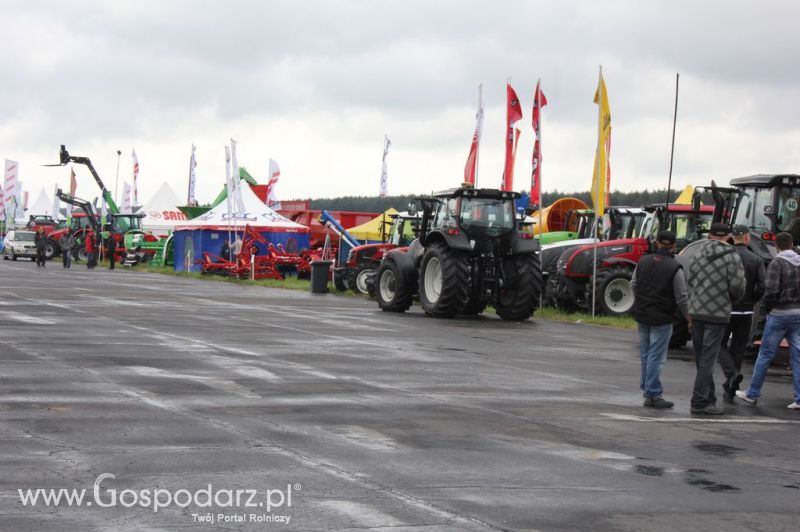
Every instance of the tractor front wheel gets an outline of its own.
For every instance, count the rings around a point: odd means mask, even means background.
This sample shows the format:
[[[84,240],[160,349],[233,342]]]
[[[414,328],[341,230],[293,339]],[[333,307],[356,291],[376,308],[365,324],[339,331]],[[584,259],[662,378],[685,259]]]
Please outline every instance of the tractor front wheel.
[[[621,316],[631,313],[634,302],[634,293],[631,286],[632,272],[630,268],[623,266],[614,266],[607,268],[603,268],[597,272],[596,283],[595,310],[600,313],[611,316]],[[592,281],[590,280],[587,289],[587,302],[591,310],[592,292]]]
[[[357,272],[354,277],[353,284],[353,292],[364,294],[368,294],[368,290],[367,281],[369,277],[375,275],[375,269],[371,267],[361,267]]]
[[[387,257],[382,263],[375,276],[374,283],[375,297],[381,310],[388,312],[404,312],[411,307],[414,291],[414,274],[413,263],[409,265],[402,260],[396,260],[392,257]]]
[[[44,250],[46,260],[50,260],[54,257],[56,253],[58,248],[56,244],[51,240],[47,240],[45,244],[45,252]]]
[[[334,286],[338,291],[343,292],[347,290],[346,276],[349,274],[349,270],[343,269],[334,269],[332,274]]]
[[[469,266],[466,256],[461,252],[452,249],[442,243],[437,243],[430,246],[423,257],[420,273],[420,302],[426,313],[438,317],[452,317],[463,311],[467,304],[470,296],[469,278]]]
[[[497,298],[496,309],[498,316],[505,320],[526,320],[530,318],[539,304],[542,290],[542,274],[539,256],[533,253],[514,256],[503,262],[504,281],[505,285],[500,291]]]

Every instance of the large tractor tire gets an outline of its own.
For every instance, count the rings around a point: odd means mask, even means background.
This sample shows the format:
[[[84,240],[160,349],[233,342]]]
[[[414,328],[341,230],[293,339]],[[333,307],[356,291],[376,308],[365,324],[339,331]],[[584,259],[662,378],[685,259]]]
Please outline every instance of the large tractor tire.
[[[420,271],[419,285],[420,303],[427,314],[438,317],[449,318],[463,311],[467,304],[470,296],[469,277],[469,266],[467,258],[463,252],[454,250],[442,243],[435,243],[428,248],[424,254]]]
[[[507,285],[499,292],[495,306],[497,314],[504,320],[526,320],[530,318],[539,304],[542,291],[542,274],[539,256],[533,253],[516,255],[502,263]]]
[[[398,253],[387,256],[379,267],[374,279],[374,287],[375,297],[381,310],[388,312],[404,312],[410,308],[416,288],[416,272],[412,259],[406,254]]]
[[[79,261],[87,261],[88,259],[88,254],[85,249],[85,247],[81,245],[81,246],[76,249],[74,253],[74,258]]]
[[[634,294],[631,286],[632,272],[631,268],[622,265],[599,269],[597,273],[596,284],[597,291],[595,305],[595,312],[611,316],[622,316],[632,313],[634,298]],[[589,280],[586,291],[587,302],[591,310],[593,281]]]
[[[353,277],[352,288],[354,292],[362,294],[368,294],[369,292],[367,284],[368,277],[375,275],[375,269],[370,266],[365,266],[359,268]]]
[[[59,250],[59,248],[57,244],[51,240],[47,239],[45,246],[45,259],[50,261],[54,257]]]

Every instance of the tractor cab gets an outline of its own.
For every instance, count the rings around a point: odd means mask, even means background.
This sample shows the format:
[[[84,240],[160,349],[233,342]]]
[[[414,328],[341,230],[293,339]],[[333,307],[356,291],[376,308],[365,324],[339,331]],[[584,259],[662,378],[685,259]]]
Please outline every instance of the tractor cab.
[[[422,198],[423,212],[421,238],[423,245],[434,235],[441,235],[448,241],[452,237],[460,237],[464,240],[477,242],[513,234],[517,228],[517,223],[514,200],[520,197],[518,193],[491,189],[458,188],[439,192],[428,198]]]
[[[766,261],[771,260],[777,253],[774,243],[775,234],[786,231],[792,235],[795,245],[800,245],[800,185],[800,175],[792,174],[760,174],[752,176],[732,179],[730,184],[741,192],[733,218],[733,223],[750,227],[751,237],[750,249]]]

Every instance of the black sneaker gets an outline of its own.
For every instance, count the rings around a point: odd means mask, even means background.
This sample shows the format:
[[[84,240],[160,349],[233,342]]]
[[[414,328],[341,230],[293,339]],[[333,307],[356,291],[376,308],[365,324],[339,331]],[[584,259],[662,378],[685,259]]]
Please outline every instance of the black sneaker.
[[[674,407],[674,403],[666,400],[659,396],[660,397],[649,398],[645,398],[644,405],[646,407],[658,409],[669,409]]]
[[[725,413],[724,409],[718,407],[714,404],[710,404],[702,408],[697,408],[691,407],[691,414],[706,415],[722,415]]]
[[[732,394],[733,394],[740,389],[740,385],[743,380],[743,375],[738,371],[730,378],[730,389]]]

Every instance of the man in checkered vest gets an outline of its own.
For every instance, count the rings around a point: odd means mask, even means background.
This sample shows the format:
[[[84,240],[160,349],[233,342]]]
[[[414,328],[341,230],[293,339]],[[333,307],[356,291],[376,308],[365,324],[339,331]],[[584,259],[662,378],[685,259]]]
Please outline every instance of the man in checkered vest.
[[[745,294],[746,282],[744,266],[734,247],[726,242],[731,228],[725,223],[713,223],[710,229],[708,239],[691,259],[688,275],[689,297],[689,313],[692,318],[692,341],[697,370],[691,402],[691,414],[710,415],[724,415],[724,410],[716,406],[716,399],[713,372],[726,328],[730,319],[733,302],[737,301]]]

